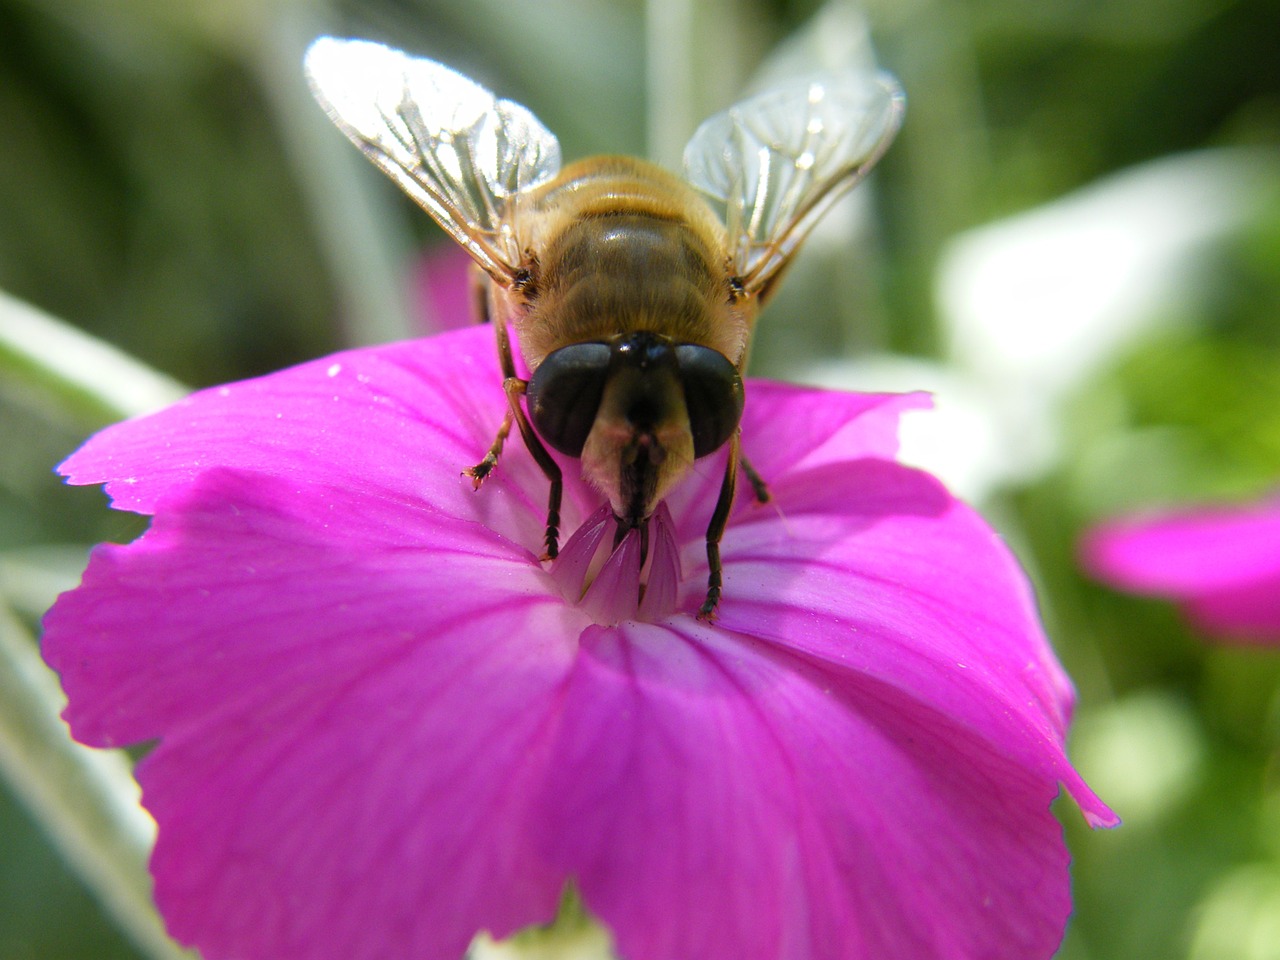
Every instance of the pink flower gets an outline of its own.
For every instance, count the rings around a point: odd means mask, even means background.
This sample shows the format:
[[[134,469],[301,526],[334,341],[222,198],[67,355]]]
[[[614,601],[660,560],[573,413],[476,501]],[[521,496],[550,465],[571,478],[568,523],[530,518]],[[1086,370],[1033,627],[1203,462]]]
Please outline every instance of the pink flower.
[[[1280,496],[1253,505],[1199,509],[1121,520],[1095,529],[1086,537],[1082,549],[1083,564],[1099,579],[1126,590],[1177,600],[1199,629],[1242,642],[1280,642]]]
[[[45,653],[70,695],[66,717],[78,739],[100,746],[155,742],[136,772],[160,831],[153,861],[157,900],[175,936],[213,959],[459,958],[477,930],[502,935],[551,918],[569,881],[629,960],[1049,958],[1070,912],[1067,850],[1049,806],[1063,782],[1095,826],[1116,820],[1069,764],[1062,745],[1073,693],[1041,633],[1025,578],[993,532],[929,476],[893,462],[897,417],[921,398],[827,393],[753,382],[748,388],[744,446],[776,496],[776,508],[741,497],[724,540],[726,593],[716,625],[694,619],[705,590],[704,532],[723,468],[712,460],[689,476],[659,520],[649,587],[640,606],[626,543],[598,574],[580,605],[581,580],[600,497],[566,471],[565,530],[583,529],[553,566],[540,565],[546,483],[519,443],[510,444],[495,476],[477,493],[458,473],[485,451],[504,405],[489,329],[471,328],[424,341],[353,351],[249,382],[203,391],[159,414],[104,430],[61,466],[72,483],[104,483],[118,508],[154,515],[149,531],[132,544],[97,547],[81,586],[61,597],[46,619]]]
[[[474,314],[473,293],[473,261],[457,244],[445,241],[430,247],[418,258],[411,271],[411,293],[414,309],[423,331],[433,333],[471,325]]]

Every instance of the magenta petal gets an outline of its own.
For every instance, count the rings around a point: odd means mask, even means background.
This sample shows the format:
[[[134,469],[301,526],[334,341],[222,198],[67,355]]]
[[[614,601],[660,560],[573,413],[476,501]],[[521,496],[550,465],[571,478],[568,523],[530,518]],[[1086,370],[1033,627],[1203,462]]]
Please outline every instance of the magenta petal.
[[[566,600],[571,603],[576,603],[582,598],[588,584],[587,577],[606,537],[611,535],[616,525],[610,505],[606,501],[578,527],[561,549],[558,557],[551,567],[551,574]]]
[[[486,330],[349,354],[194,396],[178,408],[104,431],[67,462],[75,482],[107,482],[119,506],[156,514],[150,531],[132,545],[99,547],[79,588],[63,596],[46,617],[45,656],[64,678],[73,734],[91,744],[157,743],[138,771],[160,832],[153,864],[158,901],[174,933],[213,960],[457,957],[477,930],[502,934],[550,918],[565,882],[574,882],[630,960],[918,960],[1035,960],[1053,952],[1070,905],[1065,848],[1048,804],[1064,782],[1095,825],[1116,820],[1067,763],[1063,743],[1073,692],[1041,633],[1026,580],[994,533],[930,477],[892,462],[898,416],[921,397],[855,397],[753,383],[743,430],[747,453],[770,484],[772,504],[737,500],[723,543],[725,595],[715,627],[693,619],[707,588],[706,525],[722,480],[726,453],[704,459],[653,519],[647,566],[635,531],[604,561],[613,516],[572,470],[565,477],[567,542],[560,562],[540,564],[547,483],[519,443],[509,444],[497,473],[477,494],[456,472],[485,451],[504,407]]]
[[[480,460],[491,443],[507,407],[490,328],[473,328],[427,339],[341,353],[260,378],[200,391],[159,413],[111,426],[90,439],[58,468],[74,484],[103,483],[117,508],[151,514],[166,490],[188,484],[207,469],[229,467],[362,493],[371,497],[425,501],[454,516],[473,518],[540,551],[547,482],[517,439],[508,445],[499,467],[479,492],[460,473]],[[571,488],[564,513],[569,530],[581,515],[579,489]]]
[[[1252,583],[1191,596],[1186,601],[1186,610],[1191,619],[1207,632],[1226,636],[1243,642],[1280,643],[1280,572],[1274,577]]]
[[[742,423],[742,454],[769,486],[783,477],[831,464],[869,458],[893,460],[898,449],[898,425],[903,412],[928,408],[932,402],[928,394],[857,394],[798,387],[753,379],[747,383],[748,398]],[[690,474],[666,500],[678,528],[701,527],[704,534],[720,492],[727,455],[724,451],[696,462]],[[777,517],[778,505],[755,503],[745,476],[739,475],[736,510]]]
[[[131,546],[100,548],[79,590],[64,596],[46,619],[45,652],[69,693],[68,720],[77,738],[96,743],[161,740],[139,769],[145,802],[161,827],[153,862],[158,900],[175,936],[214,957],[372,958],[389,955],[456,959],[478,929],[504,933],[552,917],[565,879],[528,853],[528,800],[546,781],[545,735],[584,619],[562,603],[542,571],[523,552],[475,525],[440,526],[428,511],[224,471],[209,474],[179,499],[164,500],[152,530]]]
[[[992,748],[1069,787],[1091,824],[1114,825],[1118,820],[1071,768],[1062,746],[1074,694],[1039,626],[1033,597],[1019,566],[989,527],[930,476],[890,462],[867,460],[810,470],[774,486],[779,513],[747,512],[725,537],[725,592],[734,602],[722,604],[721,623],[725,628],[766,639],[824,662],[833,671],[875,678],[944,713],[987,740]]]
[[[651,560],[650,572],[638,612],[641,619],[651,622],[663,619],[676,609],[679,597],[680,584],[683,578],[679,555],[679,548],[674,531],[674,522],[666,503],[661,503],[655,512],[651,526],[652,531]]]
[[[748,399],[743,418],[744,454],[767,479],[772,474],[827,462],[833,455],[840,460],[855,452],[858,457],[894,458],[898,449],[898,416],[905,411],[930,408],[932,402],[928,394],[862,394],[797,387],[753,379],[747,383]]]
[[[1119,521],[1094,529],[1084,540],[1081,553],[1084,566],[1098,578],[1125,589],[1182,601],[1191,617],[1205,630],[1239,639],[1264,641],[1280,639],[1280,500],[1272,499],[1258,504],[1232,508],[1203,509]]]
[[[1061,829],[1048,810],[1055,786],[995,752],[964,727],[878,681],[850,674],[833,677],[822,665],[745,637],[688,621],[675,628],[639,625],[588,631],[564,698],[563,722],[552,763],[563,773],[548,786],[536,824],[557,867],[577,876],[585,902],[612,927],[622,956],[652,960],[705,960],[995,958],[1048,957],[1057,944],[1070,906]]]
[[[581,607],[590,618],[598,623],[613,625],[636,616],[638,611],[639,595],[638,586],[641,568],[641,554],[640,533],[638,529],[631,529],[611,554],[583,597]]]

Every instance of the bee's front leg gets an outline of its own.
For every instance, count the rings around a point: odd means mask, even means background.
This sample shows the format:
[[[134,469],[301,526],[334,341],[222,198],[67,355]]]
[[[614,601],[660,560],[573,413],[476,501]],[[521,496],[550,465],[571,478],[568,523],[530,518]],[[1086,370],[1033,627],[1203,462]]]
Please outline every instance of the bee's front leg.
[[[463,474],[471,478],[473,489],[478,489],[497,463],[511,428],[513,416],[509,408],[504,417],[496,437],[482,461],[474,466],[464,469]]]
[[[482,461],[475,465],[463,470],[463,474],[472,478],[474,489],[478,489],[497,464],[512,425],[513,412],[510,403],[496,437]],[[473,306],[480,322],[492,321],[491,284],[478,268],[473,267],[472,280]],[[494,323],[498,356],[505,386],[507,381],[517,379],[506,323]]]

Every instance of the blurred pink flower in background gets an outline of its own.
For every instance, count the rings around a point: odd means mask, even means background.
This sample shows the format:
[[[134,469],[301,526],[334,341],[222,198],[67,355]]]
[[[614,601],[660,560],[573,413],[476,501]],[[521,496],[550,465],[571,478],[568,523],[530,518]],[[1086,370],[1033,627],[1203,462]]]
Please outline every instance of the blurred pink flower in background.
[[[160,413],[100,432],[60,468],[73,484],[105,484],[116,508],[152,515],[151,528],[132,544],[98,546],[80,587],[62,596],[46,617],[45,655],[64,680],[73,735],[94,746],[155,743],[136,771],[160,831],[152,863],[158,903],[174,935],[212,960],[356,960],[375,957],[460,958],[478,930],[501,936],[553,917],[568,882],[630,960],[919,960],[924,957],[1029,960],[1053,955],[1071,909],[1067,850],[1050,806],[1063,783],[1094,826],[1117,821],[1070,765],[1063,746],[1074,694],[1042,633],[1025,576],[995,533],[929,475],[894,462],[898,415],[923,397],[832,393],[754,382],[748,388],[743,444],[776,500],[763,506],[740,496],[724,539],[725,596],[714,626],[694,618],[706,587],[705,529],[723,471],[723,453],[700,463],[659,513],[644,600],[631,537],[586,585],[601,498],[566,464],[565,531],[579,530],[555,565],[540,564],[547,483],[517,440],[478,493],[458,474],[488,447],[505,403],[489,329],[474,328],[420,341],[348,352],[252,381],[205,390]]]
[[[1239,642],[1280,643],[1280,496],[1254,504],[1234,507],[1207,507],[1118,520],[1089,532],[1081,548],[1084,566],[1098,579],[1125,590],[1175,600],[1201,630]]]
[[[469,255],[454,242],[441,242],[425,250],[413,265],[409,273],[411,285],[411,301],[415,318],[424,333],[437,333],[472,325],[480,318],[476,316],[473,301],[472,271],[473,263]]]

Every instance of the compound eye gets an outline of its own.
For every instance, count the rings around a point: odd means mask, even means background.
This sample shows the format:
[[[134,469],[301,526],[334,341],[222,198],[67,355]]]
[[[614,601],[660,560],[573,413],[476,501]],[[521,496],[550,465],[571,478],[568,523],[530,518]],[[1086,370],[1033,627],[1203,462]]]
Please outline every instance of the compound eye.
[[[681,344],[675,351],[693,438],[694,458],[700,458],[717,450],[731,437],[738,426],[743,412],[744,396],[742,380],[736,368],[724,355],[710,348],[693,344]]]
[[[579,457],[596,418],[610,366],[611,355],[610,346],[602,343],[581,343],[564,347],[550,353],[541,363],[528,382],[526,393],[527,405],[532,424],[540,436],[557,451],[572,457]]]

